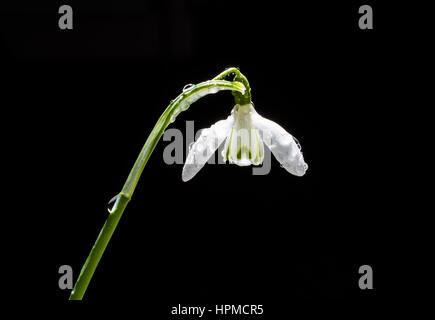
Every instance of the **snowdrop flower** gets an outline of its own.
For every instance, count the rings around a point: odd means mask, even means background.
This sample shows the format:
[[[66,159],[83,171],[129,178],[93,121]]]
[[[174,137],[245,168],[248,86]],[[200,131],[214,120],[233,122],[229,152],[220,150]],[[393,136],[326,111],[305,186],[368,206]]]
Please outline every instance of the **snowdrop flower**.
[[[196,142],[194,142],[190,149],[183,169],[182,176],[183,181],[187,181],[194,177],[224,141],[226,142],[222,154],[224,160],[241,166],[256,165],[262,164],[264,157],[264,143],[268,147],[275,157],[284,168],[293,175],[300,176],[304,175],[308,167],[304,160],[302,153],[298,144],[295,139],[278,124],[270,120],[264,118],[258,114],[251,103],[243,105],[237,104],[233,109],[230,116],[224,120],[220,120],[209,128],[203,130]]]

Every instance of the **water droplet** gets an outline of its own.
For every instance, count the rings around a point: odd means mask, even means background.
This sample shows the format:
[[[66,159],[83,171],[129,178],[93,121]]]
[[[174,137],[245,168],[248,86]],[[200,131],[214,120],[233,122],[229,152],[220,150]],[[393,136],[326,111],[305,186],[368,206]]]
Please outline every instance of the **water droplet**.
[[[170,119],[170,123],[173,123],[176,119],[176,117],[180,114],[182,110],[178,109],[176,109],[172,115]]]
[[[293,138],[296,144],[300,151],[302,149],[300,144],[298,140],[294,137]]]
[[[278,144],[284,147],[288,147],[290,146],[292,142],[292,138],[290,134],[284,134],[278,138]]]
[[[114,204],[115,204],[118,197],[118,194],[116,195],[109,201],[107,205],[107,209],[109,213],[112,213],[112,208],[113,210]]]
[[[232,72],[228,74],[223,78],[226,79],[234,78],[235,74],[236,73]],[[226,68],[229,69],[231,68]]]
[[[209,135],[210,131],[209,129],[202,129],[201,131],[201,135],[202,139],[206,140],[208,135]]]
[[[188,147],[189,152],[190,152],[194,143],[195,142],[191,142]]]
[[[186,102],[185,102],[180,105],[180,109],[181,111],[185,111],[189,108],[190,104]]]
[[[193,84],[186,84],[183,88],[183,92],[187,91],[191,89],[193,89],[191,88],[195,85]]]

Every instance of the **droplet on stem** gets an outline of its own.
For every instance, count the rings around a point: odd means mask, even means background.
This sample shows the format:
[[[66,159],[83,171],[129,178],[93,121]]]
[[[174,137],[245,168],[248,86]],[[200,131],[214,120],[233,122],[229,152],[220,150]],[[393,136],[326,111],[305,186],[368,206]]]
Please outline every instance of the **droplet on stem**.
[[[118,194],[116,195],[109,201],[107,205],[107,209],[109,213],[112,213],[112,210],[115,204],[118,197]]]
[[[194,85],[195,84],[186,84],[183,88],[183,92],[190,90]]]

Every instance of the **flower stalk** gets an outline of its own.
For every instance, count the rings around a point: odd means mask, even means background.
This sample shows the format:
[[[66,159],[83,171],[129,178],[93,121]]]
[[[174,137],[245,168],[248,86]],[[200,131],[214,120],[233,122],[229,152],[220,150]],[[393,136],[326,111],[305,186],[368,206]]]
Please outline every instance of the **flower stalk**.
[[[179,113],[188,109],[190,105],[205,95],[224,90],[228,90],[232,91],[235,97],[236,101],[244,101],[250,98],[250,88],[246,78],[235,68],[231,68],[226,70],[212,80],[203,82],[185,89],[176,99],[172,101],[160,117],[145,143],[121,191],[116,198],[115,204],[109,211],[109,215],[81,270],[80,274],[70,295],[70,300],[81,300],[84,295],[101,258],[119,222],[126,207],[132,196],[141,175],[146,165],[148,160],[164,132],[170,123],[174,122]],[[221,80],[234,71],[235,75],[234,81]]]
[[[235,104],[243,105],[252,103],[251,102],[251,89],[248,81],[246,77],[241,73],[239,69],[234,67],[230,67],[225,70],[214,78],[212,79],[215,80],[221,80],[232,74],[234,74],[235,75],[233,81],[237,81],[243,84],[246,89],[244,93],[242,93],[234,91],[232,93],[235,99]]]

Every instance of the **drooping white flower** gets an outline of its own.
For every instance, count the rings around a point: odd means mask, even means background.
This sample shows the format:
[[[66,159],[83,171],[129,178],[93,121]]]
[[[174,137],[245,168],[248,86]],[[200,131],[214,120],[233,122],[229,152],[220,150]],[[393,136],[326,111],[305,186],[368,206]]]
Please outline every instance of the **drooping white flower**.
[[[225,146],[222,152],[223,159],[241,166],[254,165],[258,165],[262,163],[264,158],[264,143],[268,147],[282,166],[289,172],[297,176],[303,176],[308,167],[304,160],[302,153],[298,144],[292,136],[276,123],[261,116],[256,112],[252,104],[236,105],[227,119],[219,121],[207,129],[202,130],[201,134],[191,147],[187,157],[186,162],[183,168],[182,177],[183,181],[187,181],[196,175],[223,142],[225,141]]]

